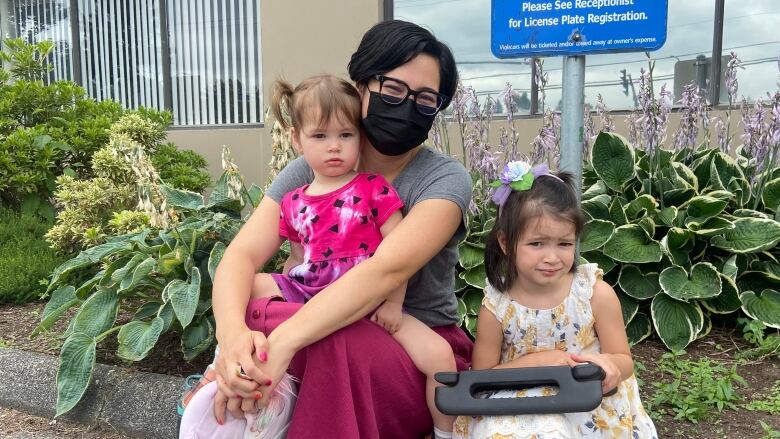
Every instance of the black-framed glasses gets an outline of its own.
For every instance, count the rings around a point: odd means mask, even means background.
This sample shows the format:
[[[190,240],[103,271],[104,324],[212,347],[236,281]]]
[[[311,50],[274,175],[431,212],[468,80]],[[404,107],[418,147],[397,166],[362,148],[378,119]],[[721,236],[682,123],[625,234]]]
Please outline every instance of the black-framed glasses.
[[[382,75],[375,75],[374,78],[380,83],[380,95],[382,100],[386,103],[393,105],[400,105],[411,95],[415,102],[417,111],[424,115],[431,116],[436,114],[440,110],[447,98],[446,96],[429,90],[414,91],[406,83],[400,80]]]

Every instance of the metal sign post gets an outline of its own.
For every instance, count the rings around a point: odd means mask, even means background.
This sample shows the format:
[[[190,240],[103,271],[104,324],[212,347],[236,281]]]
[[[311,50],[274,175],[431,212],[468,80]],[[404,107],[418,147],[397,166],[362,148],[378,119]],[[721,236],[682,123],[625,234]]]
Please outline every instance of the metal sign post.
[[[563,56],[563,103],[561,129],[561,169],[574,173],[579,190],[581,185],[582,163],[585,54],[658,50],[665,42],[668,0],[492,0],[491,39],[491,50],[497,58],[507,58],[553,56]]]
[[[581,189],[583,154],[584,91],[585,75],[585,56],[566,56],[563,60],[563,89],[562,97],[563,103],[561,121],[560,146],[560,169],[572,173],[574,177],[576,193],[580,195]]]

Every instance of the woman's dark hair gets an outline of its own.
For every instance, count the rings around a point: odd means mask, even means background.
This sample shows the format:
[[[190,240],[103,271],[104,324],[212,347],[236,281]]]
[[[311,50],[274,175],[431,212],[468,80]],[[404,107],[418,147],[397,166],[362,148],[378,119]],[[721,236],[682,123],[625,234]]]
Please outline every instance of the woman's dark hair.
[[[448,97],[443,104],[442,109],[446,108],[457,88],[458,76],[457,69],[453,55],[448,46],[436,39],[431,32],[415,24],[399,20],[389,20],[377,24],[365,33],[357,49],[353,54],[348,65],[349,76],[355,83],[365,86],[374,75],[386,73],[404,64],[420,54],[428,54],[439,62],[440,80],[439,93]]]
[[[500,210],[498,217],[486,243],[485,266],[489,282],[500,291],[506,291],[513,285],[518,276],[515,264],[517,243],[521,235],[534,220],[545,214],[570,222],[574,225],[576,239],[580,237],[585,221],[573,183],[573,175],[566,172],[555,173],[561,180],[548,176],[536,177],[531,188],[524,191],[513,190]],[[506,253],[502,250],[499,240],[500,236],[504,236]],[[576,260],[572,269],[576,268]]]

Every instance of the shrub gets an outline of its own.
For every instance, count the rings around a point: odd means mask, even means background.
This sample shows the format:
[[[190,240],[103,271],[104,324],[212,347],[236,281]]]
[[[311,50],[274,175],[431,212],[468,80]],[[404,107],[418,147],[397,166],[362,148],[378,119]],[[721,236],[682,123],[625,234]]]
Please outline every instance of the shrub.
[[[52,246],[62,253],[70,253],[105,242],[108,237],[126,233],[144,226],[157,225],[157,216],[133,209],[144,209],[146,202],[161,195],[149,193],[149,182],[156,182],[158,173],[170,178],[168,186],[200,192],[209,184],[209,176],[203,169],[207,164],[202,157],[191,151],[178,151],[173,144],[158,145],[159,141],[165,137],[165,127],[156,121],[169,122],[168,113],[146,111],[142,112],[128,112],[112,125],[108,132],[109,139],[106,146],[97,151],[92,157],[92,174],[97,177],[87,180],[76,180],[70,177],[60,177],[57,181],[59,188],[55,194],[55,200],[61,209],[56,224],[46,236]],[[143,114],[156,114],[154,120],[147,119]],[[148,153],[152,151],[151,161],[158,160],[155,166],[150,163]]]
[[[243,223],[241,212],[247,201],[256,206],[261,194],[256,185],[247,191],[235,165],[231,164],[215,186],[207,202],[201,194],[162,186],[158,187],[169,209],[173,209],[180,221],[158,230],[146,228],[138,232],[112,238],[108,242],[86,249],[54,270],[48,288],[51,298],[44,311],[41,323],[33,335],[49,328],[68,308],[79,307],[65,335],[58,375],[57,415],[67,412],[80,400],[89,381],[94,363],[96,345],[110,335],[117,333],[118,345],[117,356],[130,361],[139,361],[150,353],[162,333],[173,330],[181,333],[182,352],[187,361],[207,350],[213,343],[215,327],[211,307],[211,287],[215,270],[227,245],[234,237]],[[134,313],[131,322],[117,323],[118,311],[123,308]]]
[[[54,268],[62,262],[62,258],[58,257],[46,244],[42,238],[44,233],[51,225],[51,221],[43,219],[34,214],[14,212],[7,209],[0,209],[0,303],[24,303],[36,300],[45,290],[45,280]]]
[[[203,157],[191,150],[178,150],[176,146],[172,143],[166,143],[158,146],[156,150],[151,156],[151,161],[155,168],[159,170],[160,176],[163,181],[170,186],[195,192],[201,192],[212,183],[210,177],[206,170],[207,162]]]
[[[54,142],[43,127],[37,127],[31,128],[19,127],[5,137],[0,139],[0,204],[18,206],[29,194],[48,194],[53,190],[57,164],[62,157],[64,146]]]

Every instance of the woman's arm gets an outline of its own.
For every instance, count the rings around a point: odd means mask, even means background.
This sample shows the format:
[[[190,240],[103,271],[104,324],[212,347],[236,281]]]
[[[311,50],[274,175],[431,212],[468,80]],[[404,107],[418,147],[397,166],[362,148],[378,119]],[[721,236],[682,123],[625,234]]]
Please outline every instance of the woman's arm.
[[[363,317],[378,306],[388,295],[405,282],[442,249],[456,232],[462,218],[462,211],[455,202],[442,199],[428,199],[415,205],[390,235],[384,239],[372,257],[351,269],[335,282],[316,295],[293,316],[275,329],[268,337],[270,347],[268,364],[262,369],[275,379],[281,377],[294,353],[306,346]]]
[[[264,197],[254,212],[227,248],[223,257],[216,271],[212,294],[212,304],[217,328],[216,335],[220,348],[220,354],[217,360],[216,368],[224,386],[222,390],[230,397],[236,396],[251,397],[257,385],[251,381],[238,378],[230,369],[240,365],[243,370],[256,381],[261,382],[267,378],[257,369],[253,351],[259,361],[264,361],[267,350],[266,339],[261,333],[250,331],[243,318],[249,301],[253,279],[257,269],[273,256],[281,244],[282,239],[279,235],[279,204],[269,197]]]

